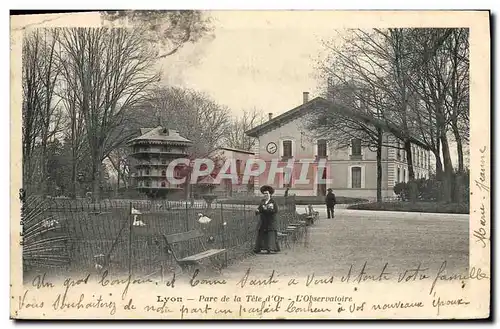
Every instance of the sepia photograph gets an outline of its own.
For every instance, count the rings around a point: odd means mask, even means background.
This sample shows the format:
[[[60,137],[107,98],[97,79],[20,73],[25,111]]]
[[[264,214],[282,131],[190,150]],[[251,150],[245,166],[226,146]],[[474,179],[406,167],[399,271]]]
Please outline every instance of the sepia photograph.
[[[474,319],[490,317],[490,12],[482,11],[313,11],[114,10],[89,12],[19,15],[11,12],[11,318],[20,319]]]

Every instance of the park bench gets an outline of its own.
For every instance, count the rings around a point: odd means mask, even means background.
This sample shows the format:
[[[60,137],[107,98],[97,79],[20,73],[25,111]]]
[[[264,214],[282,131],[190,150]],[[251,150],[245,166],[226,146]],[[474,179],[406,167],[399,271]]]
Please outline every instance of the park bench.
[[[303,235],[305,233],[306,221],[302,220],[290,222],[280,224],[280,228],[277,235],[279,240],[284,242],[287,247],[290,247],[289,239],[294,243],[298,241]]]
[[[167,248],[167,253],[171,254],[175,261],[181,268],[183,272],[188,271],[193,267],[200,266],[205,266],[204,261],[209,260],[212,266],[220,272],[222,266],[215,261],[214,258],[219,255],[226,253],[226,249],[206,249],[204,240],[205,238],[204,234],[198,230],[193,230],[191,231],[168,235],[163,235]],[[190,246],[195,246],[194,250],[198,250],[198,252],[189,254],[188,256],[180,256],[186,245]]]
[[[319,221],[319,212],[314,210],[313,206],[311,205],[309,205],[305,207],[306,213],[306,219],[307,225],[313,225],[318,219]]]

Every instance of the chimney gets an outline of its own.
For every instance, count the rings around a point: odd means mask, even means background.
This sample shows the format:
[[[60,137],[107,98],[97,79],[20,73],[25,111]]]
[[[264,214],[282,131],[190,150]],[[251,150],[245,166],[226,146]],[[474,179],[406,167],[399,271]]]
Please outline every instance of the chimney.
[[[303,92],[303,102],[304,104],[308,102],[309,100],[309,92]]]
[[[273,113],[268,113],[269,119],[270,121],[272,119],[273,115]]]

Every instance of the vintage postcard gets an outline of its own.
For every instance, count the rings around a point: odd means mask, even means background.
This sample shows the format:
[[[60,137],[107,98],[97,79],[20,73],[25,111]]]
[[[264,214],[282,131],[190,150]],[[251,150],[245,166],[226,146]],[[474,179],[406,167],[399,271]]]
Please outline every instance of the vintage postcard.
[[[200,11],[124,10],[97,12],[11,16],[11,317],[15,319],[476,319],[490,317],[490,20],[488,11]]]

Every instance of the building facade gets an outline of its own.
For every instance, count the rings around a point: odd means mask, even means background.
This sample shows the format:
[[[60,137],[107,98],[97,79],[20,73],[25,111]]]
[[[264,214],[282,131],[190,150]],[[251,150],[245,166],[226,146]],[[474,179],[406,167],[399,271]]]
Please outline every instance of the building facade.
[[[167,169],[171,161],[175,159],[184,158],[188,158],[188,148],[192,145],[191,141],[179,135],[178,131],[159,126],[155,128],[141,128],[140,136],[129,141],[130,153],[129,155],[133,160],[135,172],[134,179],[136,188],[151,198],[165,198],[168,196],[178,196],[182,195],[184,188],[184,184],[173,184],[167,177]],[[178,179],[183,177],[183,170],[182,165],[178,165],[173,172],[173,176]]]
[[[254,177],[249,177],[248,182],[244,182],[243,178],[245,167],[248,161],[249,160],[254,158],[254,152],[234,148],[226,147],[220,147],[213,152],[212,157],[217,160],[217,165],[219,168],[227,161],[231,161],[238,178],[236,182],[231,179],[222,179],[219,185],[214,189],[214,193],[225,196],[230,196],[253,193],[254,185]]]
[[[273,118],[271,113],[268,121],[248,131],[247,135],[258,139],[254,150],[255,158],[264,160],[266,164],[266,170],[255,179],[254,190],[258,195],[260,186],[267,184],[272,185],[276,190],[277,195],[283,194],[288,187],[289,193],[300,195],[325,195],[328,188],[333,188],[335,195],[350,197],[376,198],[377,176],[377,163],[376,150],[361,146],[360,140],[352,139],[349,147],[339,148],[335,141],[318,140],[312,137],[312,133],[307,130],[307,115],[319,107],[332,105],[326,99],[319,97],[309,101],[308,94],[304,92],[304,101],[301,105],[278,116]],[[398,145],[402,146],[397,138],[384,131],[383,135],[384,145],[393,145],[394,147],[383,146],[382,153],[382,197],[394,197],[393,187],[398,182],[408,181],[408,164],[403,150],[397,149]],[[423,145],[416,140],[412,145],[412,153],[414,161],[415,178],[429,178],[430,155],[429,151],[424,149]],[[272,167],[275,162],[279,168],[286,167],[282,172],[274,173]]]

